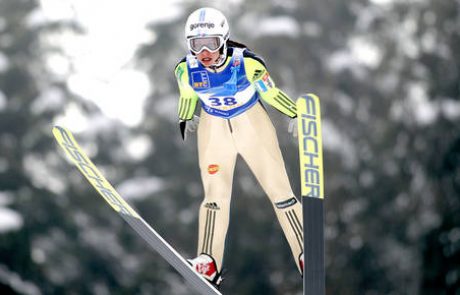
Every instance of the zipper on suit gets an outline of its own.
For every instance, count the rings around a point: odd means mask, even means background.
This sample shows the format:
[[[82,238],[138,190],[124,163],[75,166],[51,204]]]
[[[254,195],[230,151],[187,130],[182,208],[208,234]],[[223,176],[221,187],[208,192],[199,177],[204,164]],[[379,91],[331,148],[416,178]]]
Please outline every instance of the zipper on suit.
[[[228,125],[231,133],[233,133],[233,129],[231,124],[230,119],[227,119]]]

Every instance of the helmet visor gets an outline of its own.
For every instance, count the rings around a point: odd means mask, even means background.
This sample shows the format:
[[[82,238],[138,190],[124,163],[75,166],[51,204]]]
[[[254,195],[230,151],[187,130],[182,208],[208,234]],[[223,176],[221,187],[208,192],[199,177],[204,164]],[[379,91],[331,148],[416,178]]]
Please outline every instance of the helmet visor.
[[[197,54],[201,53],[204,49],[206,49],[211,52],[215,52],[220,49],[223,44],[223,38],[219,36],[212,36],[210,37],[197,37],[189,39],[188,40],[188,44],[189,48],[193,53]]]

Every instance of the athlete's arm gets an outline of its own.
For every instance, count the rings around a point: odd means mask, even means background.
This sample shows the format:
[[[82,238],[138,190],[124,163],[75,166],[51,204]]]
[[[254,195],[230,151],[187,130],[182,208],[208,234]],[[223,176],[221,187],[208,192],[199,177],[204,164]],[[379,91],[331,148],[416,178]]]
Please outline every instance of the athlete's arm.
[[[178,108],[178,116],[181,121],[186,121],[192,119],[195,111],[198,100],[198,96],[191,86],[189,84],[188,80],[189,80],[187,67],[186,60],[181,60],[183,61],[179,62],[175,69],[175,74],[179,88],[180,96]]]
[[[183,139],[185,140],[186,128],[186,122],[192,119],[196,108],[197,103],[199,99],[197,94],[189,84],[188,81],[189,80],[187,66],[185,59],[182,59],[177,65],[175,69],[175,74],[180,94],[178,109],[179,124],[179,128]]]
[[[268,72],[262,59],[253,53],[245,50],[244,54],[245,58],[245,69],[249,81],[253,83],[262,100],[266,102],[279,111],[292,118],[296,117],[296,104],[289,96],[280,89],[276,87]]]

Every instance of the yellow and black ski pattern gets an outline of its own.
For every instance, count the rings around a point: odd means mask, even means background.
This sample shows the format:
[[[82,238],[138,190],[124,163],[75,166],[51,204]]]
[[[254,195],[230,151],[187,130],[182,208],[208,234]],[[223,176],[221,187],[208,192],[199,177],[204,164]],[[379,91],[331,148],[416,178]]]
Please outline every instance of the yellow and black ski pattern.
[[[325,290],[324,239],[324,210],[323,206],[324,194],[323,155],[322,142],[320,100],[315,94],[308,94],[299,97],[296,103],[297,107],[299,151],[302,204],[303,211],[304,235],[304,295],[325,295]]]

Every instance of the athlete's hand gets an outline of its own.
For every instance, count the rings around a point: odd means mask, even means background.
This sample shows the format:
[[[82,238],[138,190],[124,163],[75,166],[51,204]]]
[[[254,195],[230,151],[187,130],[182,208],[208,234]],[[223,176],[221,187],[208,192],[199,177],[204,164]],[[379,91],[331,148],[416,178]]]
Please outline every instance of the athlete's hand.
[[[180,121],[179,124],[180,129],[183,140],[185,141],[189,132],[192,133],[196,131],[198,127],[200,118],[199,116],[194,115],[192,119],[187,121],[183,120]]]
[[[192,133],[196,131],[198,127],[200,118],[199,116],[194,115],[192,119],[187,122],[188,123],[186,129],[186,131],[191,132],[193,132]]]
[[[292,118],[289,123],[288,128],[288,132],[291,133],[294,138],[297,138],[298,134],[298,129],[297,118]]]

